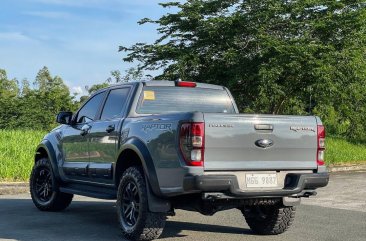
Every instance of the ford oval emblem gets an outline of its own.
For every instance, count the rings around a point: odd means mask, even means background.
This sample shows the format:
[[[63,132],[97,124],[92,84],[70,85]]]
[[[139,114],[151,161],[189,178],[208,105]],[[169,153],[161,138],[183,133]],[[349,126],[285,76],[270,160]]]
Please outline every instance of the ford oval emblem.
[[[273,146],[273,141],[269,139],[259,139],[261,140],[257,140],[255,143],[256,146],[263,148],[267,148]]]

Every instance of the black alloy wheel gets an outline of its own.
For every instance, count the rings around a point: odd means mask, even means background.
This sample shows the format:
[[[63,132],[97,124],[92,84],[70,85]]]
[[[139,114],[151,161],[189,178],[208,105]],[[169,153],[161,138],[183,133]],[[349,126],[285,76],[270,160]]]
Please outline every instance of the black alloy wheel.
[[[125,225],[126,225],[130,228],[134,227],[140,214],[140,199],[138,189],[135,183],[131,180],[125,184],[123,188],[123,195],[121,209],[122,207],[122,217]]]
[[[37,197],[40,201],[45,203],[49,201],[51,199],[53,192],[52,178],[50,170],[46,167],[42,167],[37,170],[35,174],[35,180],[34,178],[35,185],[35,189]]]
[[[64,193],[59,190],[59,184],[57,180],[54,176],[54,173],[50,162],[48,158],[43,158],[38,160],[33,167],[30,177],[30,192],[32,200],[35,205],[39,210],[44,211],[61,211],[68,207],[72,200],[74,194]]]

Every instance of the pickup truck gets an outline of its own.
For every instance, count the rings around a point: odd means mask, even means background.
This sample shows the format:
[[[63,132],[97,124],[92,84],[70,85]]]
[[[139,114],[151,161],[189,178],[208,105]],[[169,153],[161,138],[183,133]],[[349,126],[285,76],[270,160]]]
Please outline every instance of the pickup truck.
[[[174,209],[181,209],[200,212],[204,215],[212,215],[219,211],[239,208],[250,228],[257,234],[272,235],[283,233],[291,224],[301,198],[316,195],[316,189],[328,185],[329,176],[324,162],[325,142],[325,130],[320,119],[315,116],[295,116],[240,114],[232,96],[227,88],[209,84],[181,81],[148,81],[113,85],[94,93],[76,113],[60,112],[57,116],[59,126],[46,135],[37,148],[30,180],[30,193],[35,206],[42,211],[61,211],[70,205],[74,194],[103,199],[116,199],[116,211],[123,235],[130,240],[150,240],[158,238],[164,227],[167,216],[175,214]]]

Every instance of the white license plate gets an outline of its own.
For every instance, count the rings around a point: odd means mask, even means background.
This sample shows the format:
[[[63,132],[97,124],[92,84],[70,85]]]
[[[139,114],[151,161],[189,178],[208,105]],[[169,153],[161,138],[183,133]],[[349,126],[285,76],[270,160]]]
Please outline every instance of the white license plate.
[[[246,187],[250,187],[248,188],[255,187],[277,187],[278,185],[277,178],[277,174],[258,174],[252,173],[254,174],[246,174]]]

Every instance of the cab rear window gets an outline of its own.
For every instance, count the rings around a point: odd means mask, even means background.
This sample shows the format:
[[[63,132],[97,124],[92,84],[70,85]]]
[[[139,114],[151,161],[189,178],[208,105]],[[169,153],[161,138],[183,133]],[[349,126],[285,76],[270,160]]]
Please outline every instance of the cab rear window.
[[[145,86],[140,96],[136,112],[140,114],[156,114],[176,112],[192,112],[197,111],[207,113],[236,113],[231,99],[225,90],[202,88],[194,88],[159,86]]]

